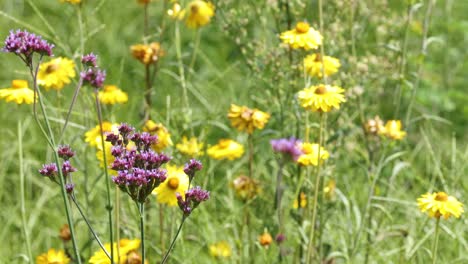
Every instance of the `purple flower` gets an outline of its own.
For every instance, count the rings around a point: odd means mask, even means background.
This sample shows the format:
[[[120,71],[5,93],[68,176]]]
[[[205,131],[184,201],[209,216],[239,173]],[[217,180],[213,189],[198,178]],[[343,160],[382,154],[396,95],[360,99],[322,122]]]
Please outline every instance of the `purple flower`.
[[[201,170],[203,167],[201,162],[195,159],[192,159],[188,162],[190,163],[185,164],[184,169],[185,174],[188,175],[190,180],[192,180],[195,175],[196,172]]]
[[[39,173],[44,176],[51,178],[53,178],[58,175],[58,171],[57,167],[55,163],[51,163],[49,164],[44,164],[42,168],[42,169],[39,170]]]
[[[81,61],[83,65],[91,67],[97,67],[97,56],[92,53],[88,54],[83,56]]]
[[[286,240],[286,236],[284,234],[280,233],[276,235],[275,240],[277,244],[280,244]]]
[[[299,156],[303,154],[300,148],[300,145],[301,141],[292,137],[288,139],[284,138],[271,140],[270,143],[274,151],[280,153],[285,154],[285,155],[290,157],[291,159],[295,161],[297,160]]]
[[[68,160],[74,156],[75,154],[68,145],[63,145],[59,146],[57,151],[60,158],[65,159],[63,160]]]
[[[18,30],[15,32],[11,30],[9,36],[5,39],[5,44],[2,50],[6,52],[14,53],[19,56],[23,58],[28,65],[32,62],[32,56],[35,52],[41,55],[53,56],[52,50],[54,46],[53,44],[50,44],[40,36],[24,31]]]
[[[197,186],[185,192],[185,199],[183,199],[181,195],[178,193],[176,193],[179,208],[181,209],[184,215],[184,217],[188,217],[195,208],[202,202],[207,201],[210,197],[210,195],[208,191],[201,189],[201,187]]]
[[[93,87],[97,89],[102,87],[106,77],[106,72],[97,68],[91,68],[89,69],[84,71],[80,74],[82,78],[84,83],[88,83],[89,84]]]
[[[73,192],[75,185],[76,184],[71,183],[67,183],[65,187],[66,188],[66,192],[70,194],[71,193]]]
[[[78,170],[72,166],[68,160],[66,160],[62,165],[62,173],[64,177],[68,176],[70,173],[75,172]]]

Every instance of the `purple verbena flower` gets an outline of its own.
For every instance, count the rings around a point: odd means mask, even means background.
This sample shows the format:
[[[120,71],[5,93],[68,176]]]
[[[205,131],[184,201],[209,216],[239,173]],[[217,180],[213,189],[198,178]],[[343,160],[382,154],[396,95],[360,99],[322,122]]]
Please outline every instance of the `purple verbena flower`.
[[[202,187],[197,186],[185,192],[185,199],[183,199],[181,195],[177,192],[176,195],[178,202],[179,207],[182,211],[184,215],[184,217],[188,217],[195,208],[197,208],[200,203],[206,201],[210,198],[210,193],[207,191],[200,188]]]
[[[288,139],[287,138],[275,139],[271,140],[270,143],[274,151],[285,155],[290,157],[291,159],[295,161],[297,160],[299,156],[303,154],[301,148],[300,150],[300,145],[301,141],[292,137]]]
[[[1,51],[14,53],[19,56],[29,65],[31,64],[33,54],[36,53],[41,54],[39,55],[53,56],[52,50],[54,46],[53,44],[50,44],[40,36],[30,33],[26,31],[17,30],[16,32],[11,31],[8,37],[6,38],[4,46]]]
[[[83,83],[87,83],[91,85],[93,87],[97,89],[101,88],[102,87],[106,77],[106,72],[97,68],[90,68],[80,73],[80,75],[83,80]]]
[[[68,160],[66,160],[62,165],[62,173],[64,177],[68,176],[70,173],[75,172],[78,170],[72,166]]]
[[[63,160],[68,160],[74,156],[75,154],[68,145],[63,145],[59,146],[57,151],[60,158],[65,159]]]
[[[276,235],[275,240],[277,244],[281,244],[282,243],[286,240],[286,236],[284,234],[280,233]]]
[[[67,193],[69,193],[69,194],[73,192],[75,185],[76,184],[71,183],[67,183],[65,187]]]
[[[185,164],[184,169],[185,174],[188,175],[190,180],[192,180],[195,175],[196,172],[201,170],[203,168],[202,164],[199,160],[193,159],[192,159],[189,161],[190,162]]]
[[[51,179],[58,175],[58,169],[55,163],[52,163],[48,164],[44,164],[42,168],[42,169],[39,170],[39,173],[44,176],[51,178]]]
[[[92,53],[88,54],[83,56],[81,61],[83,65],[91,67],[97,67],[97,56]]]

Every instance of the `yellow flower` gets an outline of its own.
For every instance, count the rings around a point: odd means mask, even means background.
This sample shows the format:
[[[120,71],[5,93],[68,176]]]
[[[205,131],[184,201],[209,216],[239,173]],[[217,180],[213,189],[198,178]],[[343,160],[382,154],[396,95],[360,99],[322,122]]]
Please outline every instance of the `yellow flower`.
[[[142,63],[146,65],[152,64],[158,61],[161,57],[165,55],[164,51],[161,47],[160,43],[156,42],[152,42],[154,43],[146,44],[139,44],[133,45],[130,47],[131,51],[133,57],[140,61]]]
[[[296,25],[295,29],[294,29],[281,33],[280,38],[283,42],[283,43],[288,44],[291,48],[296,49],[302,48],[305,50],[317,49],[322,43],[322,36],[319,31],[317,31],[311,27],[308,23],[304,22],[298,22]]]
[[[189,182],[189,178],[184,172],[183,167],[179,167],[175,166],[167,165],[166,169],[167,171],[167,176],[166,180],[157,187],[153,192],[157,198],[157,202],[171,206],[176,206],[177,202],[176,193],[181,193],[179,194],[184,195],[188,188]]]
[[[176,147],[181,153],[191,157],[196,157],[200,156],[204,154],[203,151],[204,143],[200,142],[201,143],[198,142],[196,137],[192,137],[189,141],[184,135],[182,138],[182,143],[176,144]]]
[[[104,152],[102,146],[102,142],[100,141],[100,137],[96,137],[96,145],[97,149],[96,156],[100,163],[100,167],[103,168],[106,166],[109,168],[114,161],[115,157],[111,155],[112,144],[111,143],[106,141],[105,144],[106,163],[104,163]],[[117,174],[117,171],[112,170],[108,170],[110,174],[115,175]]]
[[[184,18],[185,14],[185,10],[182,10],[180,4],[176,3],[174,3],[172,9],[167,10],[167,12],[168,16],[172,18],[172,19],[181,20]]]
[[[318,165],[318,161],[319,149],[320,147],[320,162],[324,162],[323,161],[328,159],[329,158],[329,154],[323,147],[319,146],[319,144],[306,143],[302,143],[301,145],[301,149],[303,153],[304,154],[300,155],[297,161],[298,164],[304,166],[309,166],[311,165],[316,166]]]
[[[89,130],[85,133],[85,142],[86,142],[91,146],[97,146],[101,141],[100,142],[101,136],[100,130],[100,126],[99,124],[93,128]],[[102,124],[104,136],[105,136],[106,132],[112,132],[112,131],[116,132],[119,125],[117,124],[113,124],[109,122],[104,121]]]
[[[210,255],[217,258],[225,258],[230,257],[232,253],[231,251],[231,247],[228,242],[224,241],[220,241],[220,242],[210,245],[209,248]]]
[[[66,255],[64,251],[62,250],[49,249],[47,253],[44,253],[36,258],[36,264],[67,264],[71,261],[70,260]]]
[[[321,84],[316,86],[312,86],[304,89],[298,93],[298,99],[301,106],[307,110],[315,112],[330,112],[333,108],[340,109],[340,103],[345,102],[344,91],[343,89],[337,86],[333,86]]]
[[[406,132],[401,130],[402,127],[401,122],[400,120],[391,120],[387,121],[384,128],[380,133],[387,137],[394,140],[399,140],[403,139],[406,135]]]
[[[207,2],[200,0],[196,0],[189,3],[187,11],[188,15],[186,21],[186,25],[190,28],[198,28],[203,26],[209,23],[211,19],[214,15],[215,8],[211,2]]]
[[[298,201],[297,197],[294,199],[293,206],[294,209],[297,209],[300,204],[300,209],[301,208],[305,208],[307,205],[307,197],[305,193],[303,192],[302,191],[299,195],[299,197],[300,203]]]
[[[98,94],[100,102],[104,104],[110,104],[112,105],[118,103],[126,103],[128,100],[128,95],[116,86],[114,85],[105,85],[103,89],[104,90],[99,91]]]
[[[325,198],[329,200],[334,200],[335,198],[336,181],[334,180],[329,180],[325,187],[324,187],[323,191],[325,195]]]
[[[270,115],[257,109],[251,109],[245,106],[238,106],[232,103],[229,112],[228,117],[231,121],[232,126],[240,131],[246,130],[248,134],[252,134],[255,128],[262,130],[268,121],[270,117]]]
[[[376,116],[372,119],[369,119],[364,125],[364,126],[366,133],[375,135],[378,134],[382,134],[385,132],[385,128],[383,122],[379,117],[380,116]]]
[[[305,71],[311,76],[314,77],[323,78],[322,73],[322,61],[320,53],[314,53],[305,57],[303,62]],[[341,65],[339,60],[333,57],[327,56],[323,57],[324,70],[325,76],[331,76],[337,72]]]
[[[244,148],[242,145],[237,142],[230,139],[220,139],[217,144],[211,147],[207,150],[207,154],[212,158],[217,160],[221,160],[226,159],[233,160],[241,157],[244,153]]]
[[[439,218],[442,216],[446,219],[453,215],[457,218],[464,212],[463,208],[463,204],[456,199],[456,198],[452,196],[448,196],[445,192],[436,192],[434,193],[428,193],[423,195],[419,198],[417,200],[418,205],[422,213],[423,212],[427,212],[430,217]]]
[[[262,235],[258,237],[259,242],[261,246],[267,247],[271,244],[273,240],[271,235],[266,231],[265,231]]]
[[[131,258],[135,259],[134,255],[140,247],[140,240],[137,239],[133,240],[125,239],[121,239],[119,242],[120,264],[134,263],[136,262],[130,262]],[[89,263],[92,264],[110,264],[110,260],[102,249],[95,252],[93,256],[90,258]],[[110,252],[110,242],[103,245],[108,252]],[[115,254],[117,251],[117,243],[113,243],[113,247]],[[117,258],[117,256],[114,257]]]
[[[73,4],[80,4],[81,2],[81,0],[61,0],[59,1],[63,3],[64,2],[65,2]]]
[[[151,120],[147,120],[143,128],[143,131],[148,132],[153,135],[157,135],[158,138],[156,143],[152,145],[152,147],[156,152],[160,152],[164,149],[168,147],[173,145],[173,143],[171,139],[171,135],[166,127],[165,127],[160,123],[156,123]]]
[[[5,99],[6,102],[14,102],[17,104],[29,104],[33,103],[34,99],[34,91],[28,87],[28,82],[25,80],[13,80],[11,85],[13,86],[10,88],[1,89],[0,92],[0,99]]]
[[[75,78],[75,65],[73,61],[69,59],[61,57],[58,57],[40,65],[38,76],[38,84],[45,87],[46,90],[54,89],[56,90],[60,90],[67,84],[71,83],[71,78]]]
[[[253,179],[246,176],[240,176],[235,179],[234,179],[232,183],[232,187],[233,187],[237,196],[246,201],[251,199],[258,195],[261,191],[261,188],[259,182]]]

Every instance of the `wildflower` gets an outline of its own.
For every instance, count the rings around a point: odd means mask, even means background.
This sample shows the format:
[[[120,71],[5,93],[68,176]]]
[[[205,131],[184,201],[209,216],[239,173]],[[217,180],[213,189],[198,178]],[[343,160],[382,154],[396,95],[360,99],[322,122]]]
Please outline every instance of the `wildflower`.
[[[54,180],[54,179],[58,174],[58,169],[56,164],[54,163],[49,163],[51,164],[47,164],[43,165],[42,169],[39,170],[39,173],[44,176],[50,178],[48,179]]]
[[[442,216],[446,219],[453,215],[458,219],[464,211],[462,203],[458,201],[455,197],[449,196],[444,192],[436,192],[434,193],[428,193],[423,195],[419,198],[417,200],[418,205],[422,213],[423,212],[427,212],[430,217],[439,218]]]
[[[147,120],[143,128],[143,131],[148,132],[153,135],[157,135],[158,139],[152,146],[152,147],[155,151],[160,152],[166,148],[173,145],[173,143],[171,139],[171,135],[168,130],[164,125],[160,123],[156,123],[151,120]]]
[[[288,139],[284,138],[271,140],[270,143],[272,147],[274,152],[282,153],[282,154],[291,159],[295,161],[296,161],[299,156],[303,154],[301,148],[300,149],[301,141],[292,137]]]
[[[224,241],[221,241],[210,245],[209,247],[209,251],[210,255],[216,258],[227,258],[231,256],[232,254],[231,247],[228,242]]]
[[[167,172],[167,176],[166,180],[162,183],[155,189],[153,193],[156,194],[157,202],[162,204],[166,204],[170,206],[176,206],[177,202],[176,193],[185,193],[188,189],[189,182],[189,178],[184,172],[182,167],[178,167],[170,165],[167,165],[166,168]]]
[[[112,177],[113,182],[123,191],[127,193],[135,202],[144,203],[148,195],[157,187],[166,180],[167,175],[165,170],[160,169],[161,165],[168,162],[171,159],[163,154],[159,154],[150,149],[151,146],[157,137],[145,132],[141,133],[132,132],[134,129],[123,123],[118,129],[120,134],[114,134],[106,137],[106,141],[111,142],[113,146],[111,153],[115,158],[111,166],[112,169],[117,171],[117,176]],[[129,150],[127,148],[130,141],[134,143],[136,147]]]
[[[93,128],[89,130],[85,133],[85,142],[86,142],[91,146],[95,146],[102,145],[97,143],[101,143],[101,131],[99,123],[98,125]],[[108,131],[109,132],[116,131],[118,126],[118,124],[113,124],[109,122],[105,121],[103,123],[102,121],[102,126],[103,134],[106,135]]]
[[[52,248],[53,249],[49,249],[47,253],[44,253],[39,256],[37,256],[36,260],[36,264],[67,264],[71,261],[70,260],[67,256],[63,250],[56,250]]]
[[[282,244],[286,239],[286,236],[284,234],[280,233],[278,234],[277,234],[275,238],[275,242],[278,244]]]
[[[33,34],[26,31],[17,30],[16,32],[11,31],[8,37],[6,38],[4,48],[3,46],[2,51],[14,53],[22,59],[28,66],[32,66],[32,59],[35,52],[42,56],[53,56],[52,50],[54,46],[53,44],[49,44],[46,40],[43,40],[41,36],[37,36]]]
[[[187,27],[192,28],[198,28],[204,26],[209,23],[211,19],[214,15],[215,9],[214,5],[210,2],[206,2],[201,0],[195,0],[189,3],[187,11],[188,15],[186,21]]]
[[[231,120],[231,125],[240,131],[246,130],[249,134],[252,134],[255,128],[259,129],[263,129],[265,125],[268,121],[270,117],[270,115],[257,109],[251,109],[245,106],[238,106],[232,103],[227,117]]]
[[[67,145],[60,145],[57,150],[58,156],[64,160],[68,160],[74,156],[75,154],[75,152]]]
[[[60,229],[59,233],[59,237],[63,242],[67,242],[71,240],[71,233],[68,224],[64,224]]]
[[[300,191],[299,198],[296,197],[293,202],[293,208],[296,209],[300,207],[301,208],[305,208],[307,205],[307,197],[305,193]]]
[[[111,105],[119,103],[126,103],[128,100],[128,95],[116,86],[114,85],[105,85],[103,89],[103,90],[98,92],[98,97],[101,103],[104,104],[111,104]]]
[[[76,5],[81,3],[81,0],[60,0],[60,2],[64,3],[64,2],[72,4],[75,4]]]
[[[88,84],[97,89],[101,88],[106,78],[106,72],[95,67],[96,68],[90,68],[80,73],[82,80],[83,78],[83,84]]]
[[[34,91],[28,87],[28,82],[25,80],[13,80],[11,85],[13,86],[10,88],[1,89],[0,92],[0,99],[5,99],[6,102],[13,102],[17,104],[24,104],[22,103],[30,104],[34,102]]]
[[[324,67],[322,72],[322,59],[320,53],[314,53],[305,57],[303,62],[305,71],[311,76],[314,77],[323,78],[323,71],[326,77],[331,76],[337,72],[341,65],[339,60],[333,57],[327,56],[323,56],[323,63]]]
[[[304,89],[298,93],[298,99],[301,106],[307,110],[315,112],[330,112],[333,108],[340,109],[340,103],[345,102],[344,93],[343,89],[337,86],[333,86],[321,84],[316,86],[312,86]]]
[[[203,151],[204,143],[200,142],[201,143],[198,142],[196,137],[192,137],[189,141],[184,135],[182,138],[182,142],[178,144],[176,144],[176,147],[181,153],[191,157],[196,157],[200,156],[204,154]]]
[[[201,162],[195,159],[192,159],[188,162],[190,163],[185,164],[184,169],[184,173],[188,176],[191,182],[193,178],[194,177],[196,172],[201,170],[203,167]]]
[[[193,188],[192,188],[185,192],[185,196],[183,197],[180,193],[176,192],[177,202],[179,207],[183,213],[184,217],[188,217],[193,211],[193,210],[197,208],[200,203],[206,201],[210,198],[210,193],[207,191],[200,188],[202,187],[197,186]]]
[[[153,42],[149,44],[140,44],[132,45],[130,48],[133,57],[140,61],[142,63],[146,65],[149,65],[157,62],[161,57],[165,55],[165,53],[161,47],[160,43],[156,42]]]
[[[242,145],[235,141],[230,139],[220,139],[217,144],[211,147],[207,150],[207,154],[212,158],[217,160],[221,160],[226,159],[233,160],[241,157],[244,153],[244,148]]]
[[[67,183],[65,187],[67,193],[70,194],[73,192],[75,185],[76,184],[71,183]]]
[[[267,247],[272,243],[273,239],[271,235],[266,231],[263,234],[258,237],[258,240],[261,246],[262,245],[263,247]]]
[[[140,240],[136,239],[135,240],[125,239],[121,239],[118,244],[118,251],[117,248],[117,243],[113,242],[113,252],[119,252],[120,264],[135,263],[139,262],[130,262],[131,258],[135,259],[135,254],[139,256],[137,252],[140,246]],[[90,264],[111,264],[110,260],[102,249],[95,252],[89,261]],[[111,251],[110,242],[103,245],[107,252]],[[117,256],[114,257],[117,259]]]
[[[317,31],[313,28],[306,22],[298,22],[295,28],[291,30],[281,33],[280,38],[283,42],[283,43],[288,44],[291,48],[296,49],[302,48],[305,50],[317,49],[322,43],[323,38],[319,31]]]
[[[74,70],[75,65],[73,61],[67,58],[58,57],[40,65],[38,73],[38,84],[45,87],[46,90],[54,89],[56,90],[60,90],[66,85],[70,83],[72,78],[76,77],[75,68]]]
[[[395,140],[399,140],[403,139],[406,135],[406,132],[401,130],[402,127],[401,122],[400,120],[390,120],[388,121],[387,121],[383,130],[381,133],[382,134],[391,139]]]
[[[303,154],[297,159],[297,163],[300,165],[305,166],[311,166],[309,165],[317,166],[319,161],[318,162],[319,157],[318,156],[320,151],[320,162],[324,162],[323,161],[328,159],[329,158],[329,154],[323,147],[319,146],[319,144],[306,143],[302,143],[301,145],[301,149],[304,154]]]
[[[246,176],[240,176],[235,179],[234,179],[232,183],[232,187],[234,188],[236,195],[245,201],[252,199],[258,195],[261,191],[261,188],[259,183],[257,180],[250,178]]]
[[[376,135],[385,133],[385,128],[383,122],[379,117],[380,116],[376,116],[372,119],[370,119],[364,124],[364,128],[366,132],[366,133]]]
[[[96,158],[98,159],[100,167],[103,168],[106,166],[110,168],[112,163],[115,161],[115,156],[111,155],[112,149],[112,145],[111,143],[106,141],[104,144],[104,149],[103,151],[102,143],[100,141],[100,137],[96,138],[96,149],[97,147]],[[116,175],[116,171],[112,170],[111,169],[110,174],[115,175]],[[105,151],[106,160],[104,163],[104,152]]]
[[[329,180],[325,187],[324,187],[323,191],[326,199],[330,200],[334,200],[335,198],[336,181],[334,180]]]
[[[176,3],[174,3],[172,8],[168,10],[167,11],[168,16],[172,18],[172,19],[181,20],[184,18],[185,14],[185,10],[182,10],[180,4]]]
[[[91,53],[90,53],[83,56],[81,61],[84,66],[93,67],[97,67],[97,56],[95,54]]]

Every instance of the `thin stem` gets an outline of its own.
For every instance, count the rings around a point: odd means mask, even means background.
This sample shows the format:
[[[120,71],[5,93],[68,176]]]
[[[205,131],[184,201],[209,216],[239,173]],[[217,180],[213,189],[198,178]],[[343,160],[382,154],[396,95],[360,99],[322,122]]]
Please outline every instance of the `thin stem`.
[[[144,111],[144,120],[145,122],[150,119],[151,119],[151,115],[152,99],[152,86],[150,69],[150,65],[145,65],[145,91],[144,96],[145,100]]]
[[[63,127],[59,136],[58,144],[60,144],[63,138],[65,130],[67,127],[70,117],[71,113],[77,98],[79,92],[82,85],[83,81],[82,77],[80,76],[78,84],[73,95],[71,103],[65,119]]]
[[[144,203],[138,203],[140,216],[140,225],[141,243],[142,261],[144,264],[145,260],[145,232],[144,228],[145,216],[145,208]]]
[[[106,189],[107,203],[106,208],[108,212],[109,229],[110,243],[112,246],[114,243],[113,230],[113,226],[112,211],[113,209],[111,201],[110,186],[108,169],[107,165],[104,166],[104,172],[105,176],[104,179],[106,183]],[[97,115],[100,128],[101,145],[103,152],[103,160],[105,161],[107,160],[106,153],[105,142],[103,128],[103,124],[101,108],[98,91],[97,89],[94,89],[95,97],[95,102]],[[114,263],[114,248],[115,247],[111,246],[111,263]]]
[[[34,258],[32,254],[29,233],[27,229],[25,202],[25,189],[24,185],[25,179],[23,167],[23,157],[22,134],[22,130],[21,119],[18,119],[18,125],[17,129],[18,137],[18,153],[19,159],[20,189],[21,217],[22,223],[22,227],[26,244],[27,254],[28,254],[29,262],[32,262]]]
[[[115,214],[115,227],[116,237],[116,241],[120,241],[120,189],[118,188],[116,188],[115,193],[115,203],[116,207]],[[120,263],[120,246],[116,247],[117,251],[117,263]]]
[[[100,247],[109,259],[111,259],[111,257],[96,233],[92,227],[90,222],[88,218],[85,215],[75,198],[74,194],[73,194],[69,196],[71,197],[71,199],[77,208],[82,218],[83,218],[95,240],[96,240]]]
[[[440,229],[440,217],[438,217],[437,220],[436,224],[435,235],[433,244],[432,249],[432,264],[435,264],[437,261],[437,252]]]
[[[249,177],[252,178],[253,178],[253,173],[254,155],[254,151],[253,138],[252,134],[249,134],[248,138],[249,150]]]
[[[194,71],[193,67],[194,67],[198,51],[201,37],[200,29],[196,29],[194,47],[192,54],[191,63],[190,61],[189,69],[193,71]]]
[[[145,40],[147,36],[148,36],[149,28],[149,22],[148,5],[150,5],[146,3],[145,5],[144,3],[144,26],[143,30],[145,31],[143,33],[144,35]]]
[[[162,253],[163,252],[165,251],[165,247],[164,232],[164,215],[163,204],[160,203],[159,206],[159,227],[160,235],[159,233],[160,239],[160,243]]]
[[[166,261],[167,261],[171,251],[173,248],[175,244],[176,240],[179,235],[184,223],[187,217],[183,216],[181,223],[174,238],[171,243],[169,248],[164,257],[161,263],[162,264],[166,263]]]

